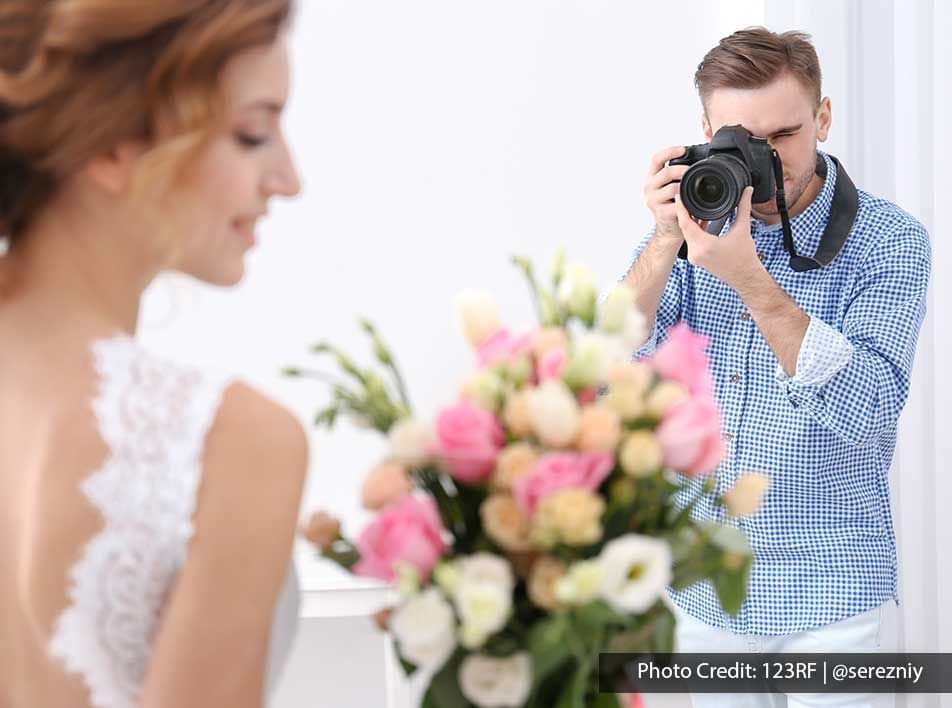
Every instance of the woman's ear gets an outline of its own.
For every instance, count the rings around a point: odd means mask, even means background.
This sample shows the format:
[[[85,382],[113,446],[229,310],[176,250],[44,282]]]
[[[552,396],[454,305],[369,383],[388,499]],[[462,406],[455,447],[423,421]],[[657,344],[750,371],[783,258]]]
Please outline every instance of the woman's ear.
[[[143,140],[125,140],[113,148],[90,159],[81,171],[98,186],[106,192],[115,195],[121,194],[127,190],[131,184],[141,157],[146,151],[147,147]]]

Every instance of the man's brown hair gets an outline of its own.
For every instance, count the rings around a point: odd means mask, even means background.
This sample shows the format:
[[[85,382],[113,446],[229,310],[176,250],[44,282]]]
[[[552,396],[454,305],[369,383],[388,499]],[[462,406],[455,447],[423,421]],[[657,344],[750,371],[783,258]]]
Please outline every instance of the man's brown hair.
[[[708,99],[714,90],[722,88],[751,89],[760,88],[770,83],[785,73],[790,73],[807,89],[814,99],[815,107],[819,107],[821,99],[821,72],[818,57],[808,34],[797,31],[775,33],[763,27],[751,27],[736,32],[724,38],[704,56],[695,74],[695,84],[706,111]]]

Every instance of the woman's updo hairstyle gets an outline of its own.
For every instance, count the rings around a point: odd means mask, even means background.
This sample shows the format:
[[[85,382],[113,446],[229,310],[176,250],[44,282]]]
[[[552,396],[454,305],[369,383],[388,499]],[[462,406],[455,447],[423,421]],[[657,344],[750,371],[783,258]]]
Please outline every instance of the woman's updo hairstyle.
[[[273,44],[289,22],[291,0],[0,0],[0,236],[14,241],[63,180],[94,157],[129,139],[145,139],[151,148],[136,179],[137,191],[147,186],[150,198],[173,186],[189,162],[212,135],[223,108],[218,88],[219,74],[229,59],[246,49]]]

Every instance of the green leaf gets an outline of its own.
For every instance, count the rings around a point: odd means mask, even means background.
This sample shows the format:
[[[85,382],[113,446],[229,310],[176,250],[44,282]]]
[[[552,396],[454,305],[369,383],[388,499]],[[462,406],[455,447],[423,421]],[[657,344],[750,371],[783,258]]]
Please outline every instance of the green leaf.
[[[592,677],[593,660],[590,656],[578,662],[571,678],[555,708],[586,708],[585,698]]]
[[[409,677],[413,675],[418,669],[418,667],[398,654],[399,663],[403,669],[405,676]]]
[[[740,555],[752,555],[752,549],[746,536],[740,529],[730,526],[709,521],[699,522],[713,544],[722,550]]]
[[[423,700],[423,706],[432,706],[432,708],[471,708],[471,704],[462,694],[457,678],[460,665],[466,654],[463,650],[458,650],[433,677]]]
[[[532,660],[533,672],[533,682],[536,687],[540,684],[553,672],[564,664],[571,656],[571,648],[567,641],[567,636],[569,629],[568,617],[564,614],[556,614],[535,623],[529,631],[527,645]]]
[[[744,602],[746,598],[750,570],[752,563],[752,557],[746,556],[738,569],[723,569],[714,575],[712,582],[722,608],[728,614],[736,616]]]
[[[598,693],[590,703],[587,708],[622,708],[620,701],[616,693]]]

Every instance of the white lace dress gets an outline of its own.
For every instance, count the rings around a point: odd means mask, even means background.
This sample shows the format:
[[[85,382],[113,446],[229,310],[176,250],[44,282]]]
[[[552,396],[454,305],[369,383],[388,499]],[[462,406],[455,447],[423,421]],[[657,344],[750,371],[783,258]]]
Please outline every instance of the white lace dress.
[[[97,341],[92,347],[101,388],[93,404],[100,432],[111,453],[105,464],[82,483],[82,492],[103,517],[104,529],[87,543],[70,572],[70,604],[57,621],[49,647],[51,654],[85,679],[94,708],[136,708],[166,597],[185,559],[188,543],[194,532],[192,520],[201,479],[201,463],[205,437],[215,417],[222,395],[232,378],[168,362],[150,354],[128,336]],[[269,657],[267,688],[269,693],[287,657],[296,631],[299,599],[297,581],[292,564],[275,613]]]

